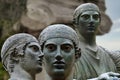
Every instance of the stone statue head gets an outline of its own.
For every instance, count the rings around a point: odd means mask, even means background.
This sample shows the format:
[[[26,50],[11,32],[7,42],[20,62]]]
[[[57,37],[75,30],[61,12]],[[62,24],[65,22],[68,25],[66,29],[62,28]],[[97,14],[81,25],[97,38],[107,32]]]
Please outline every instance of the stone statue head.
[[[92,3],[84,3],[86,4],[82,4],[75,9],[73,16],[73,21],[76,27],[79,31],[81,33],[85,33],[88,28],[88,32],[94,32],[95,31],[96,32],[98,27],[100,23],[101,18],[100,14],[100,10],[99,10],[98,6]]]
[[[1,50],[1,56],[3,65],[6,70],[10,73],[14,72],[14,69],[16,66],[20,66],[23,70],[30,72],[30,71],[33,72],[37,73],[41,71],[42,69],[42,64],[43,52],[42,54],[41,49],[37,39],[33,36],[29,34],[25,33],[20,33],[9,37],[4,43]]]
[[[61,24],[57,24],[49,26],[43,30],[39,36],[39,38],[38,39],[41,46],[42,50],[44,54],[44,57],[45,69],[48,74],[52,79],[53,80],[58,78],[62,80],[64,78],[68,77],[70,74],[73,68],[75,61],[80,57],[79,40],[77,34],[73,29],[68,26]]]

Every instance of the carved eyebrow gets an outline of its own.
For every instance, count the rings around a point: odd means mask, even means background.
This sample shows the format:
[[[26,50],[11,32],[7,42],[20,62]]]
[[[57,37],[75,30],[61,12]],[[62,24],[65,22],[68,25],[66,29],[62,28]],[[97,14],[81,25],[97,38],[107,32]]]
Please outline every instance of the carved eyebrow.
[[[35,45],[31,44],[33,45],[28,45],[28,47],[33,47],[34,46],[38,47],[38,45],[33,44]]]
[[[65,43],[60,45],[64,45],[75,46],[73,44],[69,43]]]
[[[55,45],[55,43],[53,42],[47,42],[43,45],[47,46],[45,45]]]
[[[31,45],[27,47],[32,48],[33,48],[37,50],[39,50],[40,49],[38,45]]]
[[[66,44],[61,44],[64,45],[75,46],[73,44],[65,43]]]
[[[74,45],[72,41],[70,42],[71,41],[66,41],[61,44],[67,44]],[[72,43],[71,44],[71,42],[72,42]]]

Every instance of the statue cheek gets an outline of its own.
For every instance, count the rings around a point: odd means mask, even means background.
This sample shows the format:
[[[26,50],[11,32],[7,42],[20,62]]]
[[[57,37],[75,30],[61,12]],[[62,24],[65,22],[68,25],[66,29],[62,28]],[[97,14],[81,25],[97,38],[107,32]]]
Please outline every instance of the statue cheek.
[[[70,65],[71,63],[75,58],[75,56],[73,52],[68,55],[66,55],[66,57],[64,58]]]
[[[100,23],[97,21],[95,24],[96,27],[98,27]]]
[[[45,62],[46,60],[49,64],[54,58],[54,54],[49,52],[45,53],[44,52],[44,56]]]

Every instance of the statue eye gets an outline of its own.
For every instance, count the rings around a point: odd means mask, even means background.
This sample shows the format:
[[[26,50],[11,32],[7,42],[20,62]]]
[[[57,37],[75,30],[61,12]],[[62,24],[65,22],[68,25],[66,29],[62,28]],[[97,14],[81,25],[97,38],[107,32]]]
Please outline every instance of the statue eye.
[[[30,48],[34,51],[36,52],[39,51],[39,47],[35,45],[32,45],[28,47]]]
[[[61,46],[62,50],[64,50],[66,52],[70,52],[73,48],[73,46],[69,44],[65,44]]]
[[[53,44],[50,44],[46,45],[46,48],[50,51],[54,51],[56,48],[57,47]]]
[[[90,15],[82,15],[81,18],[83,18],[85,20],[90,18]]]
[[[95,14],[97,15],[93,15],[93,19],[98,20],[99,19],[99,15]]]

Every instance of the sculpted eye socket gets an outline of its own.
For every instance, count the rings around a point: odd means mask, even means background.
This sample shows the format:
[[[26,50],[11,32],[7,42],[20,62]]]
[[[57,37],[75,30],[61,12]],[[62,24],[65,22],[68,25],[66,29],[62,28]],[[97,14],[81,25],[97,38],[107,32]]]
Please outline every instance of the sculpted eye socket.
[[[46,48],[50,51],[54,51],[56,48],[57,47],[53,44],[50,44],[46,45]]]
[[[36,52],[39,51],[39,47],[35,45],[32,45],[28,47],[30,48],[34,51]]]
[[[64,50],[66,52],[70,52],[73,48],[73,46],[69,44],[65,44],[61,46],[62,50]]]
[[[82,18],[85,20],[90,18],[90,15],[81,15],[81,19]]]
[[[99,15],[95,14],[97,15],[93,15],[93,19],[98,20],[99,19]]]

